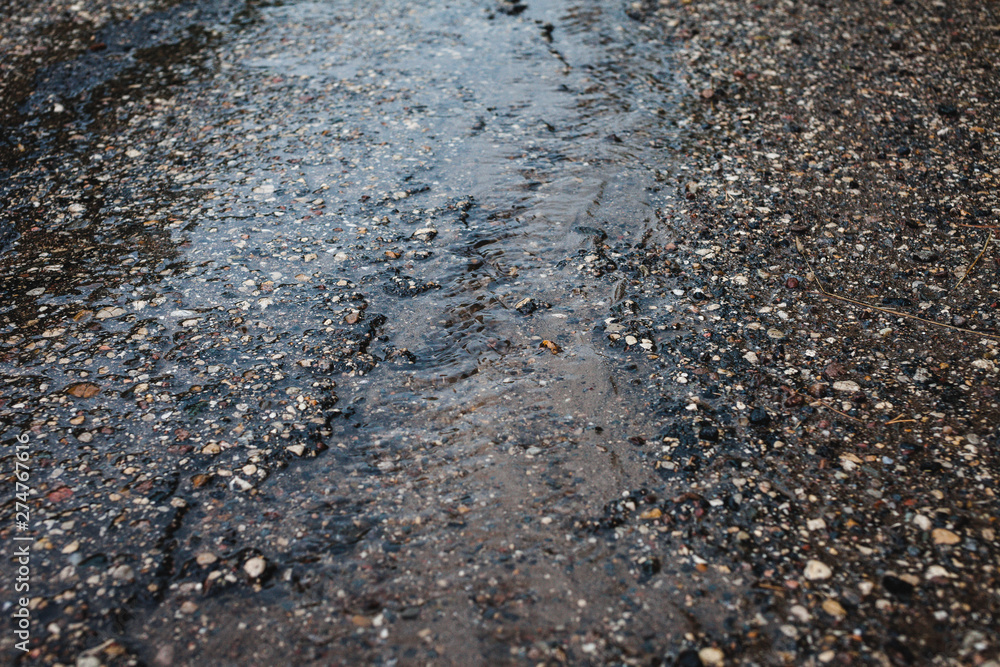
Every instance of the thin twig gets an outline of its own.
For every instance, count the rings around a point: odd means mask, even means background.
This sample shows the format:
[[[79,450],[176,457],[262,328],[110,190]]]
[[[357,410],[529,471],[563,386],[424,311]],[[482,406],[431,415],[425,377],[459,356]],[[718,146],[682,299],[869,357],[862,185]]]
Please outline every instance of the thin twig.
[[[786,589],[776,585],[764,583],[759,583],[756,585],[760,588],[785,593]]]
[[[1000,230],[1000,226],[990,225],[985,225],[963,224],[959,224],[956,226],[971,228],[987,229],[996,230]]]
[[[972,264],[968,268],[963,276],[955,286],[957,287],[969,276],[976,264],[986,251],[990,244],[993,238],[992,230],[988,235],[988,237],[981,251],[974,260]]]
[[[965,333],[976,335],[994,340],[1000,340],[1000,335],[986,333],[942,323],[899,311],[880,307],[861,301],[845,297],[832,294],[825,289],[816,272],[812,267],[808,260],[806,260],[820,293],[829,298],[849,303],[881,312],[905,318],[916,320],[931,325]]]
[[[900,413],[900,415],[890,421],[886,422],[886,425],[909,422],[914,422],[918,421],[914,419],[903,419],[904,415]]]

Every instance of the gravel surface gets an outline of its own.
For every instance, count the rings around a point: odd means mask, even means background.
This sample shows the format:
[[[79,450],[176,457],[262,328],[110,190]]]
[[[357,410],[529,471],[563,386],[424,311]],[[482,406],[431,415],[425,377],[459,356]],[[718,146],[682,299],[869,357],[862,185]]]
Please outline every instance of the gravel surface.
[[[243,4],[218,2],[35,4],[0,7],[0,283],[5,297],[0,328],[3,604],[12,621],[0,647],[10,664],[77,665],[328,664],[429,665],[996,665],[1000,654],[996,475],[1000,474],[998,113],[1000,17],[993,3],[858,0],[850,3],[521,1]]]

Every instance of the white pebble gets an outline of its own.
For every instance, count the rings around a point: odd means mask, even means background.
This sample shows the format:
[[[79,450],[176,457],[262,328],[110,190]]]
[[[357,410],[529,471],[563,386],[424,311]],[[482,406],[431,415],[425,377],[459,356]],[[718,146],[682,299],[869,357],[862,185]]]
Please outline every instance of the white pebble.
[[[804,572],[804,575],[807,580],[821,580],[830,578],[832,575],[832,569],[827,565],[817,560],[809,560],[806,565]]]
[[[249,559],[244,565],[244,570],[250,577],[255,578],[259,577],[263,573],[266,568],[266,560],[263,558],[258,556]]]

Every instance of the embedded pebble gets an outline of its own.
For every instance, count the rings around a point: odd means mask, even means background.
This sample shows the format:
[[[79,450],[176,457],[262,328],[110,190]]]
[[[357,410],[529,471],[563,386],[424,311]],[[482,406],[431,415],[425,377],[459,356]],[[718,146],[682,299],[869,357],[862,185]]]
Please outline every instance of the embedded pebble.
[[[256,556],[247,560],[243,567],[244,571],[252,578],[258,578],[265,571],[267,564],[266,560],[262,557]]]
[[[860,391],[861,389],[860,385],[856,382],[849,380],[842,380],[838,381],[835,381],[832,386],[834,390],[842,392],[848,392],[855,393]]]
[[[960,536],[949,530],[942,528],[934,528],[931,533],[932,539],[935,544],[944,545],[951,545],[958,544],[961,540]]]
[[[204,566],[210,565],[214,563],[218,560],[218,557],[214,554],[210,552],[200,552],[196,557],[196,561],[199,565]]]
[[[424,241],[431,241],[438,233],[436,229],[428,227],[418,229],[413,232],[412,237]]]
[[[698,653],[698,657],[700,658],[702,663],[708,667],[721,667],[724,663],[725,656],[722,650],[713,647],[702,648]]]
[[[804,575],[807,580],[822,580],[830,578],[832,575],[832,569],[824,563],[817,560],[812,559],[808,560],[804,571]]]
[[[847,612],[839,602],[831,598],[825,599],[822,604],[822,609],[830,615],[838,618],[842,618],[846,616]]]

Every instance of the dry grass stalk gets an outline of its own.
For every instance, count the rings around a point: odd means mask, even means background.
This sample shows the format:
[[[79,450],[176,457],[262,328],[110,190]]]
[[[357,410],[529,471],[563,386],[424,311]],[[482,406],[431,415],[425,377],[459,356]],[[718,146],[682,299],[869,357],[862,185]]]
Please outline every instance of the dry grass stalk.
[[[987,333],[938,322],[903,312],[877,306],[866,302],[832,294],[825,289],[817,273],[812,268],[811,264],[807,261],[812,278],[821,294],[829,298],[892,315],[922,322],[934,326],[970,334],[994,340],[1000,340],[1000,335]]]
[[[988,235],[988,237],[982,249],[972,263],[968,268],[963,276],[956,285],[957,288],[970,274],[977,263],[986,251],[993,239],[992,230]]]

